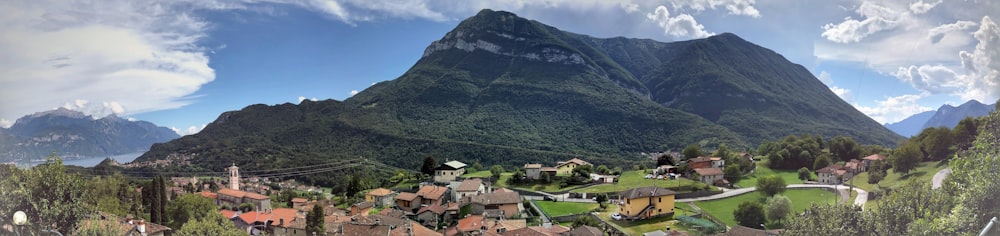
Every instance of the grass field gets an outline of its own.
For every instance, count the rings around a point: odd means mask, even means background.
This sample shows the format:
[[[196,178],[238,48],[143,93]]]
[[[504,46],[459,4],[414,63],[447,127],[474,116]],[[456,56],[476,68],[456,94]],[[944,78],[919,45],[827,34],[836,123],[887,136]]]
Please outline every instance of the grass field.
[[[668,227],[675,230],[682,230],[692,232],[698,232],[689,229],[680,224],[671,217],[659,217],[651,219],[635,221],[617,220],[610,219],[611,214],[618,211],[618,205],[613,204],[609,204],[607,210],[598,214],[598,216],[608,222],[612,223],[617,228],[629,235],[641,235],[646,232],[665,229]],[[686,215],[690,215],[691,213],[683,209],[678,208],[673,216]]]
[[[579,189],[572,190],[571,192],[586,193],[618,192],[633,188],[653,185],[664,188],[684,186],[694,184],[698,182],[683,178],[678,178],[674,180],[645,179],[644,176],[643,171],[626,171],[621,176],[618,183],[614,184],[602,184]]]
[[[755,187],[757,183],[757,178],[769,175],[777,175],[784,179],[786,184],[800,184],[804,182],[798,178],[797,170],[773,170],[767,167],[766,161],[758,161],[756,168],[753,173],[740,179],[733,183],[741,188],[750,187]]]
[[[596,203],[588,203],[566,202],[538,201],[534,201],[535,204],[550,217],[562,216],[575,214],[586,213],[598,208],[600,206]]]
[[[733,213],[740,203],[747,201],[757,201],[763,204],[767,200],[764,196],[758,192],[753,192],[737,196],[718,200],[696,202],[695,204],[704,211],[731,227],[737,225]],[[823,189],[789,189],[780,195],[788,196],[792,203],[793,214],[802,212],[814,202],[830,204],[839,200],[839,195]]]
[[[916,168],[905,175],[898,173],[891,169],[887,171],[887,176],[876,185],[867,183],[869,174],[864,172],[856,176],[852,183],[859,188],[869,191],[877,190],[879,186],[891,188],[898,186],[909,180],[913,180],[930,184],[934,174],[948,166],[945,162],[920,162]]]

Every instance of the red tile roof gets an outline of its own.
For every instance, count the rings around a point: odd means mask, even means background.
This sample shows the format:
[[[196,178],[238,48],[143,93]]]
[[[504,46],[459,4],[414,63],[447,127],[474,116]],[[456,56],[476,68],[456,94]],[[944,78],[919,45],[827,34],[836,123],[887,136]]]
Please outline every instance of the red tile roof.
[[[295,218],[298,211],[294,209],[288,208],[276,208],[271,211],[271,219],[272,221],[271,226],[280,226],[281,220],[282,218],[286,225],[290,224]]]
[[[306,203],[308,200],[304,198],[293,198],[291,201],[294,203]]]
[[[223,209],[224,210],[220,210],[220,212],[224,217],[228,219],[232,219],[236,212],[231,210],[227,210]]]
[[[411,201],[415,200],[418,196],[417,194],[407,192],[403,192],[396,196],[396,199],[401,200],[407,201]]]
[[[471,215],[459,220],[457,227],[460,232],[466,232],[473,231],[481,229],[483,225],[484,216],[480,215]]]
[[[250,211],[252,212],[243,213],[239,215],[239,218],[244,222],[248,224],[251,224],[257,222],[266,222],[271,218],[271,214],[269,213],[265,213],[257,211]]]
[[[723,169],[719,168],[698,168],[694,170],[701,176],[709,176],[724,175]]]
[[[417,194],[423,198],[428,199],[441,199],[442,197],[448,189],[447,187],[432,185],[426,185],[421,187]]]
[[[844,167],[838,164],[832,164],[828,166],[820,169],[815,172],[820,173],[824,173],[837,174],[838,171],[843,169]]]
[[[385,196],[393,193],[392,192],[392,191],[388,189],[382,188],[378,188],[368,192],[366,195],[380,196],[378,197]]]
[[[872,154],[874,155],[867,156],[862,159],[866,160],[875,161],[886,160],[887,158],[886,156],[879,154]]]
[[[435,213],[439,215],[443,214],[445,212],[445,208],[440,205],[432,204],[427,206],[422,207],[418,210],[417,214],[421,214],[424,212],[429,211]]]
[[[199,192],[200,195],[207,198],[213,199],[217,199],[217,194],[215,193],[210,192],[206,191],[201,191],[203,192]]]
[[[479,188],[483,183],[482,179],[476,178],[472,179],[466,179],[462,181],[460,185],[456,188],[456,191],[468,192],[473,191],[477,191]]]

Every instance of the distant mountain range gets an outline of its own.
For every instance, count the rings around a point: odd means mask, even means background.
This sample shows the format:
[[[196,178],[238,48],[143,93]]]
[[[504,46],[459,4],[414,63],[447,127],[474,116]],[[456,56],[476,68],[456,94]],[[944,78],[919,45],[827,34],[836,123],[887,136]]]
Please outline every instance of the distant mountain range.
[[[59,108],[54,110],[32,114],[18,119],[11,127],[6,129],[0,128],[0,161],[9,161],[33,159],[43,159],[53,152],[57,152],[61,157],[71,158],[76,157],[92,157],[111,156],[145,151],[149,149],[153,143],[167,142],[180,136],[173,131],[145,121],[131,121],[112,115],[99,119],[95,119],[80,112]]]
[[[867,144],[891,145],[901,138],[840,99],[803,67],[792,63],[777,53],[727,33],[704,39],[667,43],[644,39],[613,38],[603,39],[568,32],[506,12],[482,10],[427,47],[418,63],[395,80],[378,83],[342,102],[332,100],[271,106],[255,105],[225,113],[199,133],[156,146],[136,160],[153,160],[179,155],[199,156],[191,163],[214,171],[232,163],[274,168],[360,156],[371,156],[396,167],[415,168],[425,156],[519,167],[525,163],[549,163],[573,157],[585,157],[599,164],[627,165],[629,160],[639,160],[639,152],[678,150],[689,144],[708,146],[727,144],[737,149],[753,148],[763,140],[775,140],[791,134],[845,135]]]
[[[975,100],[971,100],[957,107],[946,104],[934,111],[928,111],[916,114],[896,123],[885,124],[885,127],[905,137],[911,137],[920,133],[923,129],[933,127],[942,127],[953,128],[963,119],[967,117],[979,117],[987,115],[995,109],[994,105],[983,104]]]

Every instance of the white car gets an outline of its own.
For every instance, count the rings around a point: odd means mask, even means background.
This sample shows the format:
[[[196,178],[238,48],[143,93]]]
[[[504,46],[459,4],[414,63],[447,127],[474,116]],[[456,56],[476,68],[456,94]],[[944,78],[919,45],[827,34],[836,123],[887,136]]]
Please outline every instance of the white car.
[[[613,213],[611,216],[612,219],[617,220],[621,220],[622,218],[622,216],[618,213]]]

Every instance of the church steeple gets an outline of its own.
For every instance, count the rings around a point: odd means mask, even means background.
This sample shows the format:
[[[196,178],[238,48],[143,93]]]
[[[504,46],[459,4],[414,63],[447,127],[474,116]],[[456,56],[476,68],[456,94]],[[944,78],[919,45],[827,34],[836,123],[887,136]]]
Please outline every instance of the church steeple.
[[[229,188],[232,189],[236,190],[240,190],[239,185],[240,187],[240,178],[238,170],[238,167],[237,167],[234,162],[231,167],[227,168],[229,172]]]

